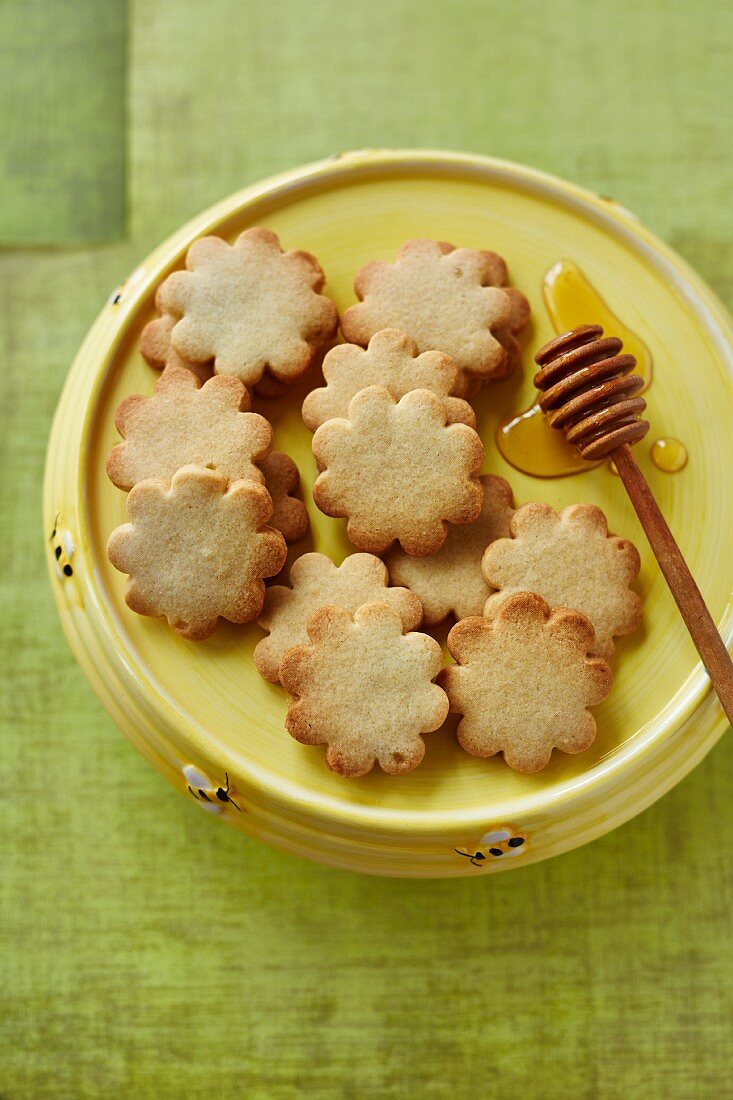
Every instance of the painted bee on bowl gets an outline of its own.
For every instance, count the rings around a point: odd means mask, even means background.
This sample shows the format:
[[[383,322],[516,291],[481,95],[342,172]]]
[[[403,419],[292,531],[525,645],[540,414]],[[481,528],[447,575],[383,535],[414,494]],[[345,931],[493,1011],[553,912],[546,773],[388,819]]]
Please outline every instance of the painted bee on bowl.
[[[237,812],[242,812],[241,808],[234,800],[231,794],[228,773],[225,772],[225,786],[220,786],[207,775],[193,765],[189,764],[182,769],[186,780],[188,791],[204,810],[214,813],[223,813],[227,804],[232,805]]]
[[[514,857],[522,854],[528,839],[526,835],[509,827],[501,827],[492,830],[483,835],[475,849],[467,848],[454,848],[455,853],[468,859],[473,866],[484,866],[493,859]]]
[[[56,516],[49,540],[52,546],[56,573],[61,580],[72,577],[74,571],[71,561],[76,548],[68,530],[62,528],[60,524],[61,513]]]

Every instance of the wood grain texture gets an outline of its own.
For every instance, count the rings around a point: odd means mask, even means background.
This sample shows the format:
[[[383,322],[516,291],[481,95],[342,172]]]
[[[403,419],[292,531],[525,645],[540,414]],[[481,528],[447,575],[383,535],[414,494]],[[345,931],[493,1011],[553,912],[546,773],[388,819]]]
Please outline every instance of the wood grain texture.
[[[611,452],[612,457],[677,605],[703,662],[729,722],[733,723],[733,666],[730,656],[686,562],[646,481],[634,458],[629,445],[625,444]]]
[[[0,253],[3,490],[0,589],[3,625],[0,943],[0,1092],[9,1099],[245,1095],[251,1100],[369,1097],[705,1098],[729,1093],[733,972],[730,914],[733,901],[733,740],[725,738],[690,778],[640,818],[586,849],[482,882],[377,881],[317,867],[245,840],[179,797],[118,734],[74,664],[54,613],[43,561],[39,495],[46,437],[62,378],[105,296],[165,234],[212,201],[268,172],[343,148],[371,144],[442,146],[514,157],[610,194],[634,210],[700,269],[730,308],[733,304],[732,124],[727,40],[733,27],[729,5],[713,0],[702,14],[683,3],[580,2],[428,5],[407,0],[366,4],[163,0],[132,6],[129,82],[130,240],[101,249]]]

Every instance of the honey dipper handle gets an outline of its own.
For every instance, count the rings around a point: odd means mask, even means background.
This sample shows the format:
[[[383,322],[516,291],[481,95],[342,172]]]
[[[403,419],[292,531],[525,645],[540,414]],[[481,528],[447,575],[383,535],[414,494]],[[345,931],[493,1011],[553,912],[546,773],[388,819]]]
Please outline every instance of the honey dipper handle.
[[[626,444],[614,450],[611,455],[665,578],[729,721],[733,724],[733,663],[700,592],[643,474]]]

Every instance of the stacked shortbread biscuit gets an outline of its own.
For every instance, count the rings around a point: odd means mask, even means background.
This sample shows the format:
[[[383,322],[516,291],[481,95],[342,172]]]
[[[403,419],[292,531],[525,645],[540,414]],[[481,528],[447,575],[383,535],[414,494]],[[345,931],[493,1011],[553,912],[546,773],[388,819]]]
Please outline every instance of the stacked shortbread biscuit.
[[[241,234],[231,246],[216,236],[199,239],[188,249],[185,271],[173,272],[160,286],[155,300],[161,315],[144,328],[140,347],[147,362],[163,371],[152,396],[129,396],[118,409],[115,423],[124,439],[108,456],[107,470],[112,482],[128,492],[129,523],[114,531],[107,546],[111,562],[129,575],[125,600],[141,614],[164,616],[183,637],[201,640],[211,635],[220,617],[238,623],[251,621],[260,613],[265,593],[264,579],[278,573],[285,563],[286,543],[301,540],[308,531],[307,511],[295,494],[299,481],[298,469],[287,455],[272,450],[273,430],[266,418],[251,411],[251,391],[261,385],[288,387],[304,373],[335,333],[339,317],[333,302],[321,293],[325,280],[319,263],[305,251],[282,251],[277,237],[266,229],[251,229]]]
[[[119,407],[116,422],[123,439],[107,459],[109,477],[128,493],[129,522],[111,534],[108,556],[128,577],[126,602],[141,614],[164,617],[184,638],[206,639],[221,618],[243,623],[256,618],[267,633],[254,650],[255,665],[266,679],[282,683],[290,698],[285,727],[301,743],[326,745],[327,766],[345,776],[365,775],[375,763],[392,776],[414,770],[426,752],[422,734],[438,729],[450,708],[462,716],[456,736],[464,751],[483,758],[500,753],[512,768],[532,773],[546,765],[554,748],[578,753],[593,741],[596,723],[588,710],[610,691],[613,636],[633,631],[641,617],[641,601],[629,587],[640,567],[631,543],[610,535],[600,509],[578,504],[558,514],[541,502],[516,508],[506,480],[481,471],[485,456],[471,401],[483,384],[503,379],[520,364],[519,335],[530,317],[524,294],[508,285],[507,265],[496,253],[427,240],[408,241],[393,263],[373,261],[354,280],[358,300],[340,319],[345,342],[330,348],[322,364],[325,384],[307,394],[302,410],[319,473],[312,492],[316,506],[328,516],[344,518],[354,552],[339,565],[321,553],[303,553],[292,565],[289,584],[263,585],[285,565],[286,542],[298,542],[308,530],[307,512],[297,496],[298,470],[287,455],[272,451],[273,431],[266,418],[251,411],[251,395],[281,397],[331,343],[339,320],[335,306],[323,293],[324,275],[313,255],[283,249],[270,230],[250,228],[231,245],[213,236],[196,241],[188,251],[185,271],[172,272],[158,288],[158,316],[142,332],[141,353],[163,372],[151,397],[131,396]],[[443,668],[440,645],[416,627],[431,628],[452,616],[457,620],[447,639],[456,664]]]

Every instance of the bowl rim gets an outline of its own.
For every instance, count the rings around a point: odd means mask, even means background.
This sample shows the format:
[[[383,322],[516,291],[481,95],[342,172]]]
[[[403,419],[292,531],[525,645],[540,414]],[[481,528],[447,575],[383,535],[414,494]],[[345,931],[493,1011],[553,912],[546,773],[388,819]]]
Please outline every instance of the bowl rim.
[[[80,457],[86,453],[96,414],[97,403],[113,357],[134,320],[141,300],[166,270],[178,263],[192,241],[266,197],[281,202],[290,194],[361,175],[381,176],[397,170],[415,176],[437,174],[494,181],[520,188],[575,210],[627,244],[658,270],[705,322],[705,329],[729,375],[733,380],[733,322],[719,299],[694,270],[622,205],[548,173],[506,160],[474,154],[425,149],[362,149],[343,153],[270,176],[218,202],[174,231],[133,271],[118,293],[107,302],[87,335],[70,370],[58,404],[48,445],[44,486],[45,531],[53,517],[56,472],[54,466],[61,415],[76,382],[89,370],[87,359],[93,358],[97,365],[87,391],[75,460],[75,510],[80,544],[89,546],[90,537],[84,501],[87,470]],[[270,805],[300,807],[309,817],[387,833],[446,834],[482,828],[488,819],[522,821],[564,803],[567,816],[592,793],[595,800],[615,785],[618,775],[637,768],[664,749],[667,741],[701,709],[713,689],[700,661],[662,709],[627,742],[623,742],[582,774],[555,785],[549,798],[544,787],[494,801],[484,809],[402,810],[345,802],[291,781],[277,778],[222,742],[155,689],[156,712],[162,707],[180,721],[171,730],[185,728],[185,741],[207,758],[216,744],[223,767],[247,780]],[[130,667],[115,635],[112,611],[100,597],[102,591],[91,568],[84,575],[85,596],[94,607],[103,630],[108,669],[149,708],[152,686],[143,667]],[[69,643],[98,696],[125,733],[108,681],[89,673],[91,621],[71,629],[68,603],[54,584],[55,599]],[[728,726],[721,708],[699,738],[713,744]],[[729,600],[720,627],[729,650],[733,639],[733,603]],[[105,350],[100,356],[99,343],[104,341]]]

